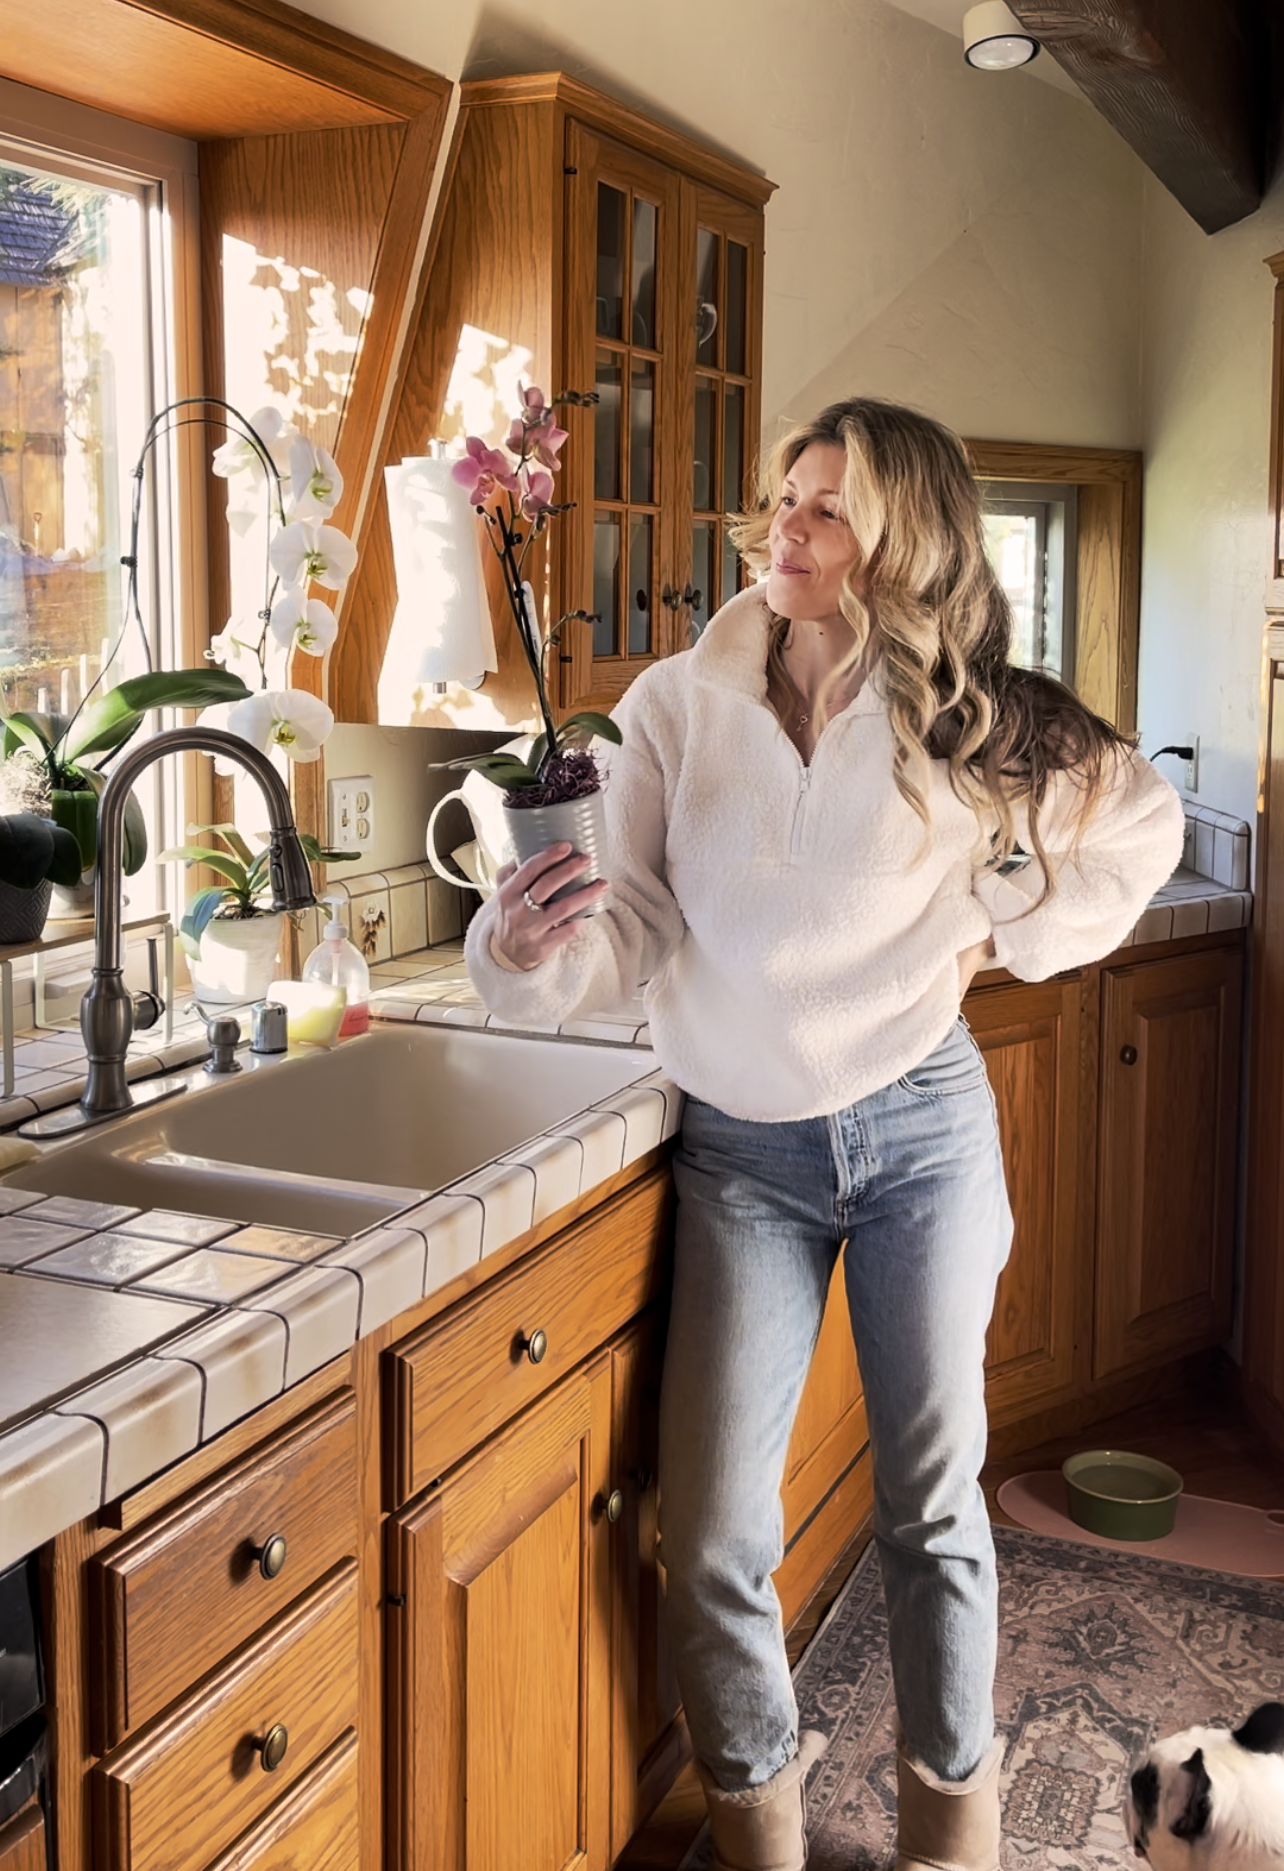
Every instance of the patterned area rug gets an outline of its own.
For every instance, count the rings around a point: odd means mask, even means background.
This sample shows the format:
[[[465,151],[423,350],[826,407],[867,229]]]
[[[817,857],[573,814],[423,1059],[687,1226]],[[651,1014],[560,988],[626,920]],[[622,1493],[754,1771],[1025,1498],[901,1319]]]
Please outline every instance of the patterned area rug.
[[[1129,1763],[1156,1737],[1199,1722],[1234,1726],[1261,1701],[1284,1699],[1284,1588],[996,1526],[1001,1598],[996,1718],[1007,1747],[1002,1768],[1003,1871],[1108,1871],[1134,1863],[1119,1813]],[[822,1730],[830,1746],[808,1779],[809,1871],[882,1871],[894,1861],[896,1784],[893,1705],[883,1600],[875,1550],[870,1545],[794,1672],[802,1726]],[[709,1863],[707,1835],[688,1855],[690,1870]]]

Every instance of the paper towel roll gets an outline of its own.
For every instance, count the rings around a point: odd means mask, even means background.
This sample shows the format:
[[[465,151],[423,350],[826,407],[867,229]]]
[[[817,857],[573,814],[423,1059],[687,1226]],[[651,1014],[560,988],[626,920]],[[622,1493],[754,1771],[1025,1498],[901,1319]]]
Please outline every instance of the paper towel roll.
[[[493,631],[483,579],[477,515],[451,472],[452,462],[434,457],[411,457],[385,470],[398,599],[384,665],[384,677],[406,688],[435,683],[460,682],[476,685],[485,673],[497,669]]]

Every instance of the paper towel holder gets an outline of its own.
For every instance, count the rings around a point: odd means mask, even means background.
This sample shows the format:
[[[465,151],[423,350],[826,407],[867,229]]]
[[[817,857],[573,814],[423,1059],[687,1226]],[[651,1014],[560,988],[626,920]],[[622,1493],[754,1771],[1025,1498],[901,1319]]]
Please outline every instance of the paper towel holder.
[[[489,603],[486,593],[476,518],[461,486],[454,480],[441,441],[432,440],[426,454],[405,459],[384,471],[398,595],[398,613],[416,611],[422,623],[413,632],[419,638],[422,626],[431,623],[402,677],[412,686],[439,697],[453,685],[476,691],[497,667]],[[394,634],[402,637],[400,615],[394,619]]]

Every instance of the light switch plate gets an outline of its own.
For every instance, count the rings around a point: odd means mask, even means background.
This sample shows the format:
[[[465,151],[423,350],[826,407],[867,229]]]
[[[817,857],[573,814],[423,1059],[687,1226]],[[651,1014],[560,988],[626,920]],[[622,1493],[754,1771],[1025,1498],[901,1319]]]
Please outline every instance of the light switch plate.
[[[369,775],[328,780],[328,840],[330,848],[367,854],[373,849],[375,822],[375,797],[373,780]]]

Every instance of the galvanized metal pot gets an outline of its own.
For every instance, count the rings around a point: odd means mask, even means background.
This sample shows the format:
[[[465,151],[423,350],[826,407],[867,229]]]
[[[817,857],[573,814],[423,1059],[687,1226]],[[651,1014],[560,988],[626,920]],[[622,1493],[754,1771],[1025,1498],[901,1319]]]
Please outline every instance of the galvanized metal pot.
[[[576,853],[590,857],[589,869],[546,900],[553,903],[606,876],[606,827],[604,797],[600,790],[582,797],[550,805],[525,808],[504,807],[504,819],[513,855],[519,863],[559,842],[569,842]],[[600,899],[579,915],[593,914],[603,907],[606,899]]]

